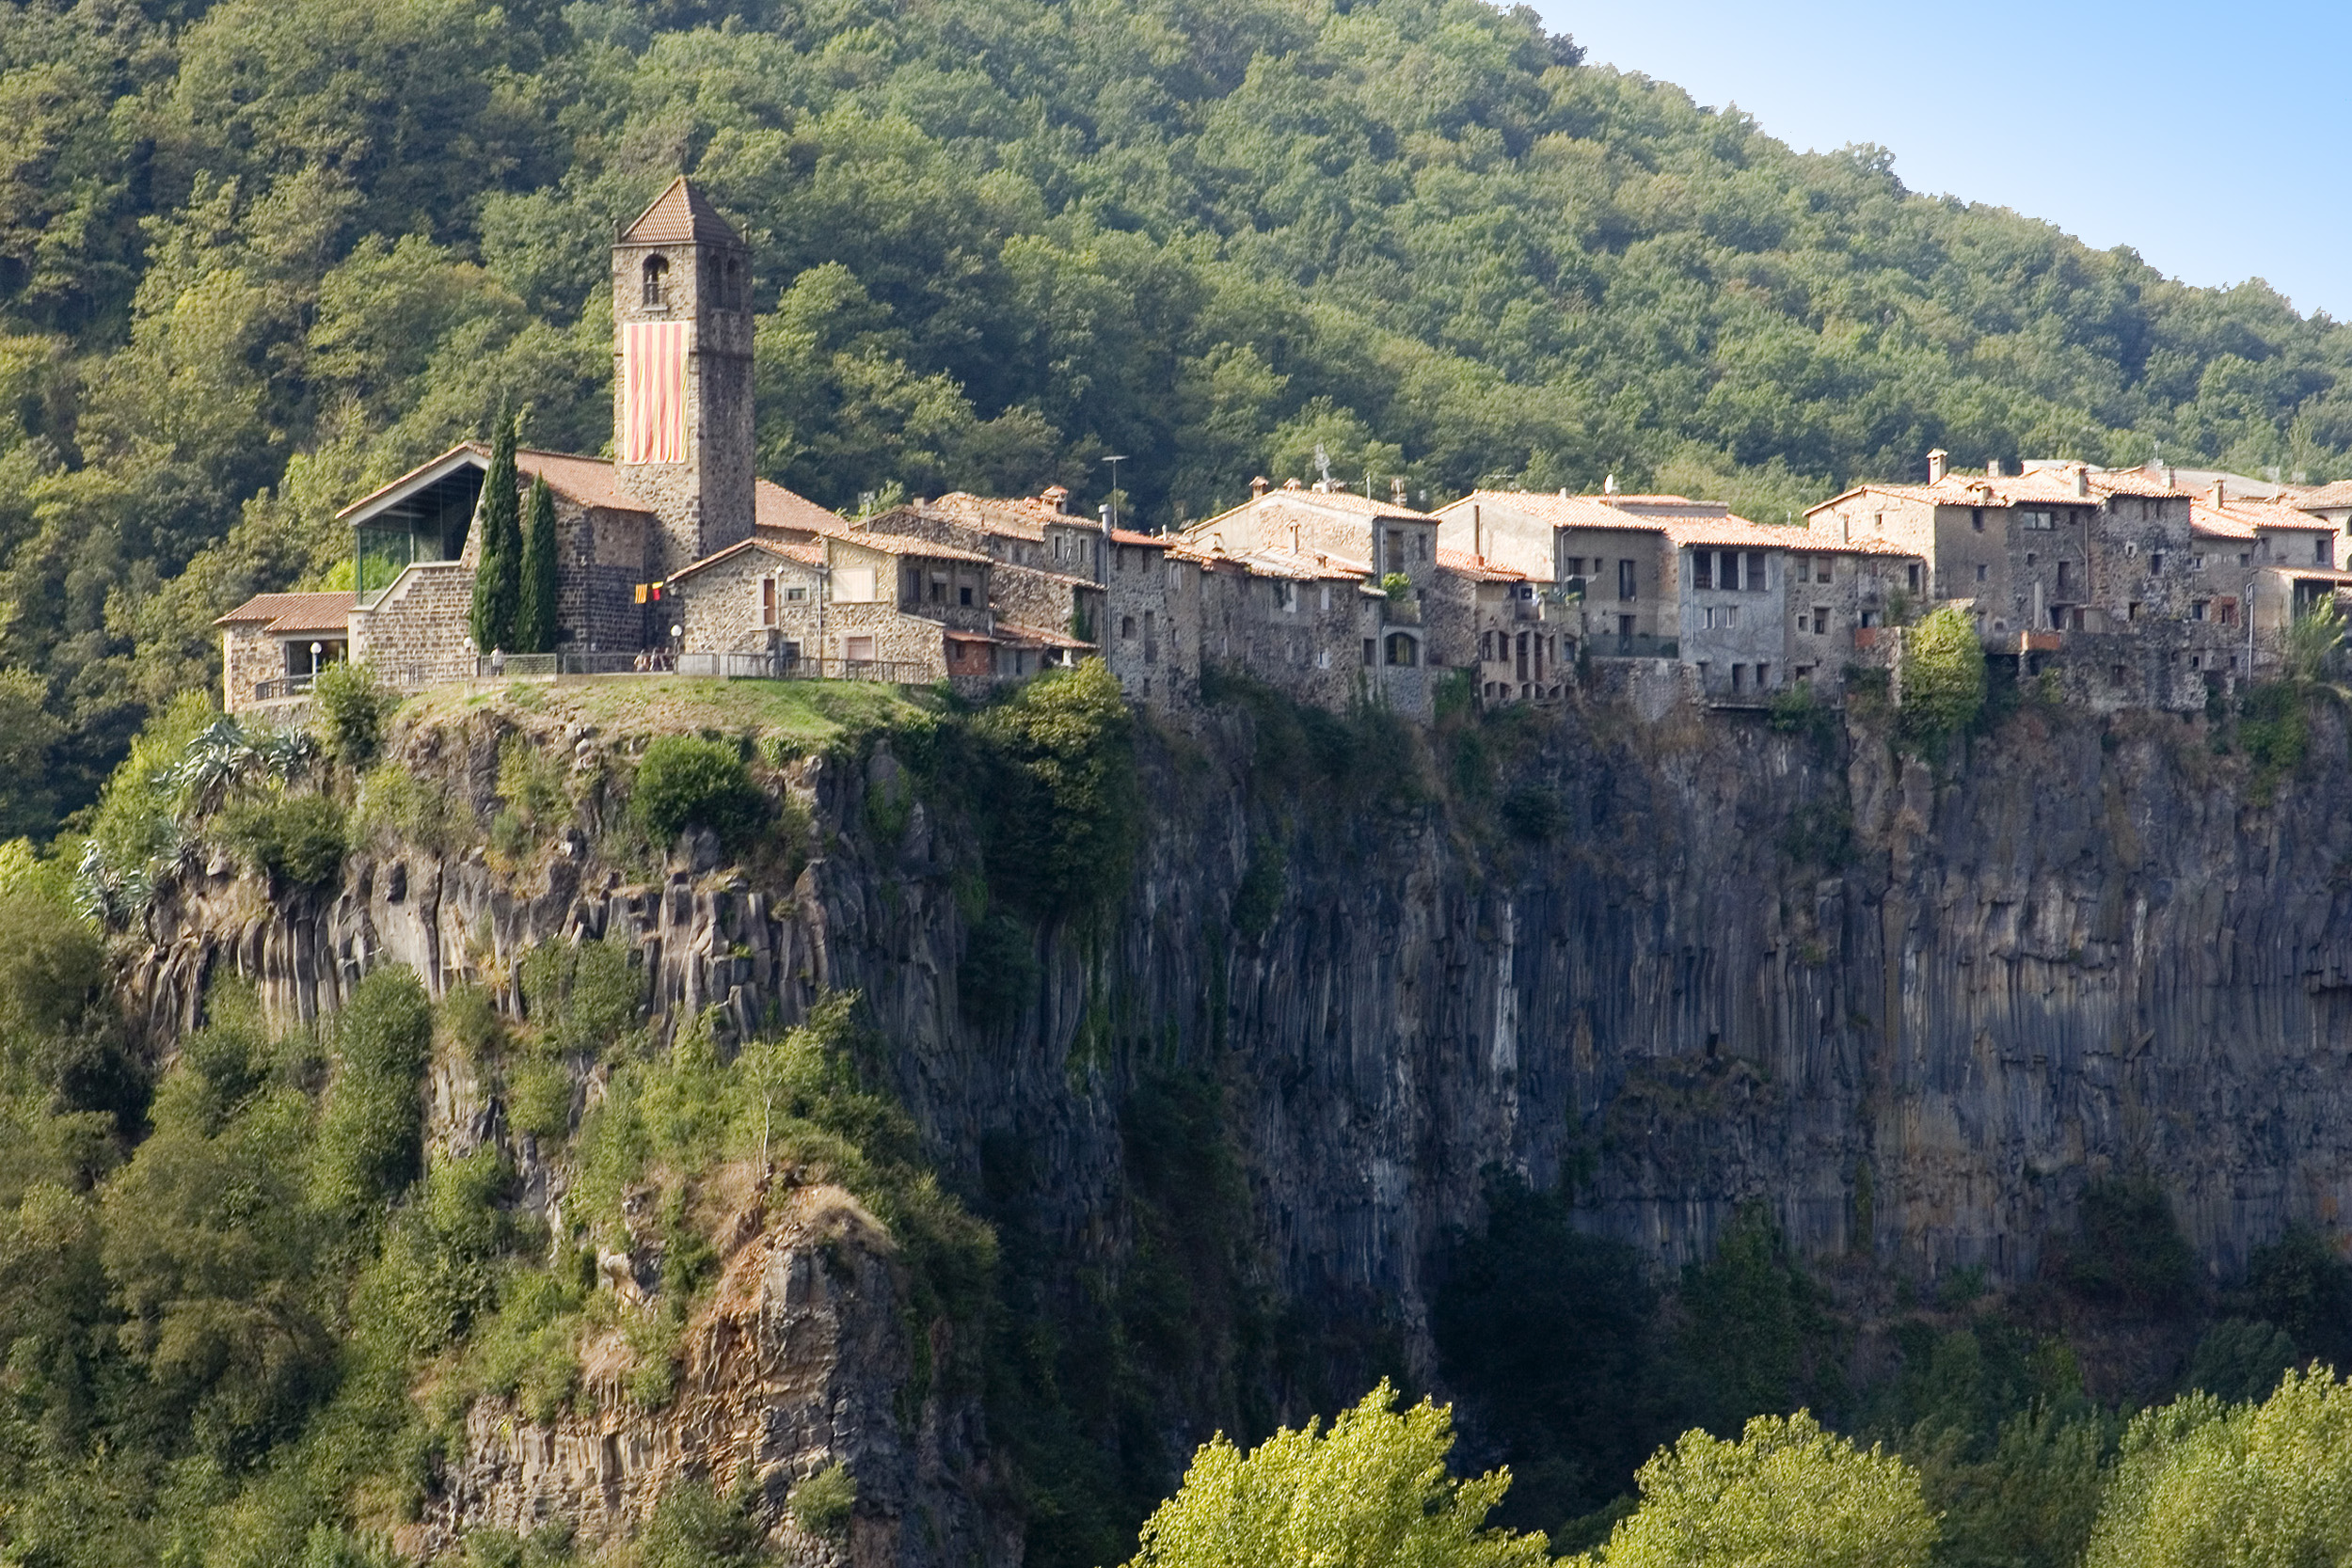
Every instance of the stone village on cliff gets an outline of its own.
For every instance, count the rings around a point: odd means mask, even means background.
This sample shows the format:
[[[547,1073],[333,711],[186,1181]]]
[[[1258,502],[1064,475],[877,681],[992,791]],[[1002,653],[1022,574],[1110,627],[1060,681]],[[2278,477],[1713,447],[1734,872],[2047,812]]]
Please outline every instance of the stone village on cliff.
[[[1253,481],[1249,501],[1171,533],[1144,533],[1069,512],[1062,488],[1020,500],[949,494],[850,521],[755,475],[750,252],[733,227],[680,177],[614,243],[614,457],[520,452],[521,482],[546,481],[557,507],[560,586],[558,652],[491,658],[469,639],[487,448],[465,443],[350,505],[338,519],[354,530],[355,592],[262,594],[222,617],[225,705],[234,712],[300,696],[322,663],[349,657],[405,688],[479,677],[644,672],[943,682],[972,694],[1100,654],[1134,702],[1163,709],[1193,700],[1205,668],[1234,670],[1326,708],[1369,700],[1426,717],[1438,680],[1464,671],[1481,703],[1555,702],[1581,677],[1643,685],[1662,700],[1754,706],[1800,687],[1834,699],[1851,670],[1891,664],[1908,613],[1950,603],[1973,619],[1986,648],[2096,708],[2194,708],[2277,662],[2288,623],[2352,585],[2342,560],[2352,482],[2308,491],[2231,476],[2049,461],[1962,476],[1931,452],[1925,484],[1866,483],[1812,509],[1802,526],[1761,526],[1679,496],[1478,491],[1431,512],[1332,487]]]

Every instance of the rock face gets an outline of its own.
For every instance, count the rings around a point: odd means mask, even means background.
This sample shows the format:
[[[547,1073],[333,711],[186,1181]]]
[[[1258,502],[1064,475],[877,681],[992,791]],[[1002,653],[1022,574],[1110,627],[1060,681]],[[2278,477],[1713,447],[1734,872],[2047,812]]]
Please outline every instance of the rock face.
[[[1425,1269],[1447,1227],[1474,1222],[1489,1167],[1574,1185],[1585,1222],[1673,1262],[1700,1255],[1740,1201],[1764,1200],[1803,1254],[1868,1250],[1920,1275],[1971,1263],[2023,1279],[2095,1175],[2153,1176],[2210,1268],[2224,1275],[2292,1219],[2337,1222],[2352,1174],[2352,795],[2340,727],[2315,715],[2309,764],[2266,800],[2243,759],[2215,755],[2201,717],[2084,718],[2028,707],[1937,770],[1896,760],[1881,737],[1779,736],[1754,718],[1577,710],[1537,738],[1488,799],[1535,800],[1530,812],[1406,803],[1359,776],[1270,786],[1238,719],[1180,742],[1142,741],[1149,828],[1132,884],[1107,929],[1041,931],[1037,994],[1014,1024],[981,1032],[959,1015],[956,975],[966,935],[949,873],[971,857],[919,801],[894,841],[869,831],[868,790],[895,786],[890,761],[807,763],[795,777],[828,851],[782,887],[684,850],[661,884],[625,887],[595,859],[595,804],[543,874],[517,884],[471,859],[382,846],[331,896],[270,903],[226,876],[182,883],[156,909],[142,995],[159,1027],[187,1021],[207,970],[231,964],[290,1015],[327,1008],[369,965],[410,961],[438,988],[462,973],[498,978],[533,941],[624,931],[644,950],[661,1006],[797,1017],[822,987],[861,991],[904,1098],[951,1177],[977,1172],[984,1139],[1015,1136],[1041,1173],[1041,1226],[1070,1237],[1099,1227],[1118,1184],[1118,1103],[1141,1072],[1189,1064],[1222,1081],[1272,1284],[1303,1311],[1380,1318],[1426,1370]],[[596,1433],[516,1437],[482,1412],[467,1474],[487,1514],[612,1497]],[[779,1475],[839,1446],[816,1424],[772,1438],[739,1411],[690,1440]],[[499,720],[461,736],[411,740],[415,764],[487,803]],[[802,1309],[782,1240],[764,1243],[750,1344]],[[859,1484],[920,1493],[918,1456],[875,1447],[859,1461]],[[1244,881],[1276,896],[1261,936],[1235,927]],[[895,1364],[877,1348],[840,1376],[888,1383]],[[691,1439],[644,1433],[652,1466]]]
[[[796,1562],[867,1568],[942,1561],[1017,1562],[1018,1537],[992,1525],[974,1497],[988,1473],[976,1449],[972,1402],[915,1389],[890,1239],[845,1191],[819,1185],[789,1194],[771,1216],[756,1196],[722,1236],[729,1250],[714,1298],[691,1325],[675,1398],[657,1413],[635,1415],[612,1371],[630,1360],[619,1346],[592,1347],[583,1366],[584,1405],[599,1413],[534,1424],[506,1400],[478,1401],[416,1545],[430,1555],[453,1550],[464,1533],[487,1528],[525,1534],[554,1522],[569,1523],[582,1545],[596,1546],[642,1523],[667,1489],[688,1476],[725,1487],[748,1482],[771,1540]],[[864,1504],[839,1535],[811,1535],[786,1507],[793,1485],[837,1462],[850,1467]],[[911,1393],[920,1411],[908,1431],[895,1403]]]

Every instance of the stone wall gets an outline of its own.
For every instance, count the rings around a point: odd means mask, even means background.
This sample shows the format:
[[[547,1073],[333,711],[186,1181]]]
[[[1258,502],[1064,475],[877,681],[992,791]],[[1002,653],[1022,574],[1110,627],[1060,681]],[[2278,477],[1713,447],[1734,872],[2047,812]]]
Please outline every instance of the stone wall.
[[[674,582],[663,614],[684,628],[683,648],[694,652],[766,652],[780,642],[795,643],[807,657],[819,657],[820,626],[824,618],[822,570],[753,546]],[[776,583],[775,618],[768,621],[763,583]]]
[[[469,626],[474,570],[463,561],[410,564],[372,607],[354,610],[350,619],[350,657],[373,667],[387,679],[411,684],[470,677],[476,666]]]
[[[559,646],[569,652],[632,652],[665,641],[666,625],[653,626],[661,613],[635,602],[636,586],[657,579],[654,518],[644,513],[583,506],[557,498],[559,579]]]
[[[946,673],[943,626],[938,621],[901,613],[891,603],[844,603],[835,601],[825,606],[821,655],[828,658],[845,658],[850,638],[871,638],[874,658],[909,666],[917,673],[905,677],[910,680],[930,681],[944,678]]]
[[[261,624],[230,626],[223,629],[223,709],[232,712],[250,705],[254,701],[257,683],[286,675],[284,648]]]

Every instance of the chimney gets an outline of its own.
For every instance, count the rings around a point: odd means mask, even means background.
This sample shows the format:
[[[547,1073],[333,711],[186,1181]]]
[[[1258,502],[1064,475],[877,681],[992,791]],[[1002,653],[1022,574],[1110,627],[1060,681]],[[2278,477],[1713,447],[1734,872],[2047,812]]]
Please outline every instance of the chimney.
[[[1928,455],[1928,482],[1931,485],[1939,483],[1946,478],[1948,465],[1948,453],[1941,448],[1930,451]]]
[[[1302,489],[1301,482],[1295,477],[1285,481],[1283,490],[1295,492]]]
[[[2178,480],[2176,467],[2167,464],[2161,470],[2163,483],[2168,490],[2177,488]]]
[[[1065,515],[1067,511],[1068,489],[1057,484],[1048,487],[1041,493],[1040,499],[1049,503],[1056,515]]]
[[[1614,474],[1611,473],[1605,476],[1602,490],[1604,496],[1613,496],[1619,493],[1618,483]]]
[[[1269,490],[1269,482],[1264,476],[1255,476],[1250,482],[1250,495],[1252,499],[1263,498]]]
[[[2217,509],[2224,508],[2227,503],[2226,480],[2217,476],[2211,487],[2211,504]]]
[[[2003,476],[2000,460],[1996,458],[1988,458],[1986,465],[1986,478],[1991,479],[1997,479]]]
[[[1473,501],[1472,512],[1473,532],[1473,556],[1484,560],[1483,542],[1483,517],[1480,504]]]
[[[2087,464],[2078,464],[2072,466],[2073,492],[2078,498],[2086,498],[2090,495],[2089,469]]]
[[[1392,504],[1400,508],[1406,508],[1407,501],[1407,492],[1406,483],[1400,476],[1391,480],[1391,497]]]

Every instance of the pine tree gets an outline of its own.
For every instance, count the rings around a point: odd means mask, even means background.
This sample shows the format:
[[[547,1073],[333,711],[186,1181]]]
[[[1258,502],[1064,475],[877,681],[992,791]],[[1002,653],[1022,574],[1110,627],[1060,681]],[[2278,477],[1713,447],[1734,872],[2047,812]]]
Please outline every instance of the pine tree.
[[[532,487],[522,544],[518,608],[515,633],[516,651],[534,654],[553,653],[556,645],[559,583],[555,517],[551,492],[542,477]]]
[[[511,648],[515,636],[519,587],[521,545],[518,514],[519,501],[516,454],[518,420],[503,407],[494,429],[492,452],[479,514],[482,545],[474,587],[470,629],[480,653]]]

